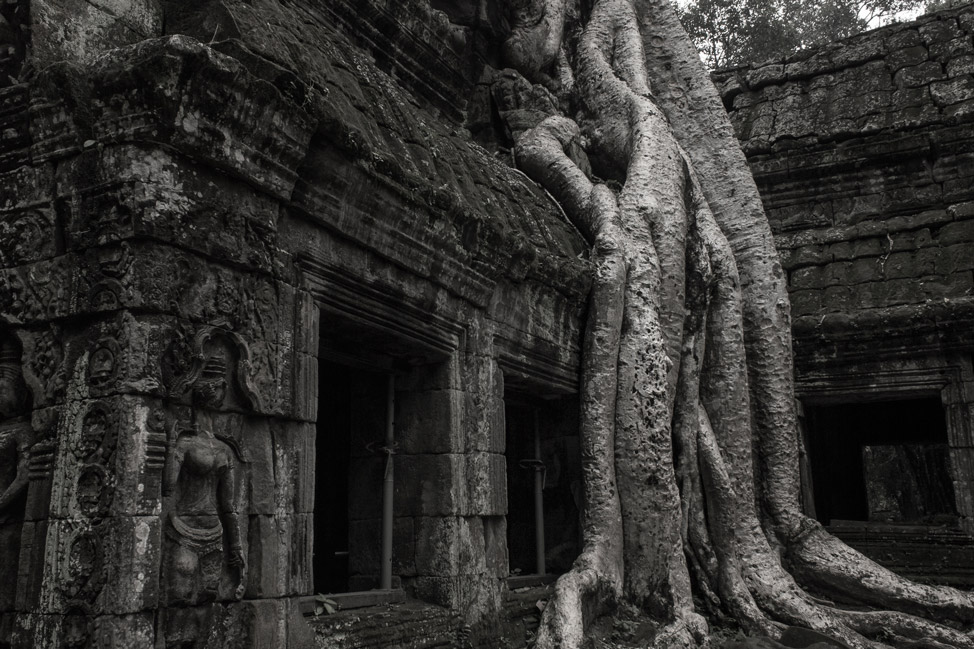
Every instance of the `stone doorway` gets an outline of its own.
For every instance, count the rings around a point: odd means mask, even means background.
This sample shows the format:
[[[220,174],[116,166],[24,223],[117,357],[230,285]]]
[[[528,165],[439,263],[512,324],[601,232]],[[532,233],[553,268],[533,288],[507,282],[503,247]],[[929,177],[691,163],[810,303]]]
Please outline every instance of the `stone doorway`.
[[[388,373],[321,359],[319,363],[319,405],[317,426],[315,501],[314,583],[316,592],[332,593],[374,589],[380,570],[380,560],[383,473],[385,457],[382,452],[385,430]]]
[[[815,515],[830,531],[854,548],[892,570],[909,578],[964,587],[974,586],[974,542],[962,528],[962,496],[955,486],[964,484],[955,475],[957,449],[953,447],[944,405],[940,396],[917,396],[894,398],[884,395],[874,395],[878,400],[845,402],[840,399],[826,403],[804,406],[804,423],[808,460],[803,488],[812,490],[813,498],[804,499]]]
[[[837,520],[865,522],[957,526],[958,520],[952,477],[950,473],[947,428],[942,404],[938,397],[856,403],[842,403],[805,407],[816,517],[825,525]]]
[[[578,443],[578,401],[574,396],[562,396],[545,399],[530,393],[507,389],[504,394],[508,505],[507,534],[509,567],[511,577],[557,575],[567,571],[580,551],[581,470]]]

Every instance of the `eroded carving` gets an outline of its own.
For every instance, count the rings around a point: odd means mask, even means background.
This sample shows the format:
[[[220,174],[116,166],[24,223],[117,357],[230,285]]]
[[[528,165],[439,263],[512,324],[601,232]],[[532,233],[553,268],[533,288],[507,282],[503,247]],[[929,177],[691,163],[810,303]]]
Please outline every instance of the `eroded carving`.
[[[99,340],[89,359],[88,372],[88,381],[92,387],[103,388],[114,380],[118,371],[117,365],[120,349],[117,341],[111,338],[104,338]]]
[[[50,255],[52,251],[52,246],[46,243],[51,239],[48,233],[52,228],[51,217],[42,210],[32,208],[5,215],[0,221],[0,240],[5,244],[0,249],[0,265],[7,266],[21,265],[32,261],[41,256]]]
[[[102,517],[108,514],[114,493],[116,480],[112,467],[117,441],[117,422],[113,411],[107,404],[99,403],[92,407],[84,417],[81,434],[72,450],[80,465],[77,483],[77,503],[82,514],[89,517]]]
[[[219,597],[224,563],[237,573],[235,595],[242,596],[244,559],[234,489],[239,453],[227,441],[219,439],[204,428],[193,426],[182,430],[177,438],[167,472],[164,493],[172,497],[172,506],[168,519],[167,536],[170,541],[169,556],[169,603],[175,605],[193,605],[213,601]]]
[[[239,335],[213,327],[207,327],[197,333],[190,342],[185,332],[180,332],[169,346],[162,360],[162,375],[169,388],[169,395],[179,400],[190,399],[191,403],[200,407],[219,409],[223,408],[248,411],[261,410],[262,404],[250,380],[250,351]]]
[[[62,342],[63,333],[60,326],[50,325],[47,329],[31,334],[28,340],[27,349],[27,358],[25,368],[25,377],[28,381],[35,397],[43,396],[47,402],[53,401],[63,392],[65,385],[64,368],[63,364],[64,358]]]
[[[29,479],[29,450],[33,440],[32,430],[26,416],[30,409],[30,396],[23,378],[20,345],[9,332],[0,332],[0,611],[9,610],[13,603],[16,580],[16,568],[19,559],[20,537],[26,504],[26,496]]]
[[[29,39],[29,2],[25,0],[9,0],[0,7],[0,89],[21,82],[20,78],[26,55],[26,50]]]
[[[105,583],[103,536],[97,529],[90,529],[80,533],[71,540],[67,548],[67,575],[62,587],[62,591],[72,606],[90,605],[94,602]]]
[[[169,608],[165,620],[166,647],[195,647],[212,611],[208,603],[242,598],[246,587],[247,569],[238,514],[238,488],[245,458],[234,438],[215,433],[214,422],[223,410],[245,408],[251,402],[239,378],[240,363],[246,352],[238,338],[221,330],[206,328],[190,340],[184,335],[174,340],[164,357],[164,376],[168,377],[170,396],[183,404],[179,409],[190,414],[188,419],[177,420],[170,428],[170,440],[163,485],[165,515],[165,597]],[[161,423],[159,413],[150,417],[149,430]]]

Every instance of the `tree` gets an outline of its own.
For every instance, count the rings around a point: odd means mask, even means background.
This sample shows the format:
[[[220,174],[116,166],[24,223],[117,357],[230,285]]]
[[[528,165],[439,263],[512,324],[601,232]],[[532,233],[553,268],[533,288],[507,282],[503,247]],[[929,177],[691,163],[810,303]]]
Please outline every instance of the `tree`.
[[[865,31],[871,27],[890,22],[900,12],[920,9],[923,5],[922,0],[824,0],[813,2],[798,0],[695,0],[679,9],[680,20],[709,67],[714,68],[760,62],[789,55],[799,50],[817,46]]]
[[[898,577],[842,544],[800,511],[799,499],[798,439],[794,407],[789,310],[786,284],[758,194],[719,98],[668,0],[599,0],[581,8],[564,0],[512,1],[512,32],[503,49],[508,63],[536,85],[522,95],[537,125],[514,135],[517,166],[547,189],[591,243],[595,273],[584,339],[581,399],[581,439],[584,483],[583,550],[570,572],[559,578],[541,621],[537,647],[571,649],[582,646],[600,616],[622,604],[632,605],[657,623],[651,647],[688,647],[706,644],[713,617],[729,616],[750,634],[779,637],[787,624],[810,627],[859,648],[905,645],[922,639],[929,646],[974,647],[974,637],[958,628],[974,621],[974,597],[954,589],[919,585]],[[854,607],[824,603],[805,589],[811,589]]]

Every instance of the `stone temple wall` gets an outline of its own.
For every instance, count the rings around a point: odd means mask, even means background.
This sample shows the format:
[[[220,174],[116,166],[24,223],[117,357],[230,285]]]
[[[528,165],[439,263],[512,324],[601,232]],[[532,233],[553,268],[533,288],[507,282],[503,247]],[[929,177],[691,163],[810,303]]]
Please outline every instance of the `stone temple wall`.
[[[833,403],[928,398],[940,400],[946,421],[951,475],[962,527],[974,532],[974,376],[971,365],[974,338],[974,7],[968,6],[924,17],[913,23],[889,26],[786,59],[748,68],[721,71],[715,76],[759,188],[789,280],[798,396],[806,410]]]
[[[532,89],[496,69],[504,22],[491,2],[256,0],[121,0],[110,3],[22,0],[3,3],[0,36],[0,647],[524,647],[535,623],[544,580],[513,576],[507,541],[508,471],[527,467],[508,445],[508,399],[517,404],[518,427],[531,429],[530,412],[557,413],[535,425],[546,453],[569,457],[585,301],[591,282],[586,243],[542,190],[475,142],[500,124],[531,124]],[[728,73],[721,83],[765,200],[791,281],[800,397],[807,406],[856,395],[937,396],[947,413],[952,473],[962,522],[971,529],[974,478],[971,261],[970,64],[969,8],[859,37],[800,60]],[[389,457],[394,468],[393,589],[332,596],[345,609],[315,617],[324,515],[331,503],[322,474],[347,460],[348,480],[368,486],[345,496],[348,562],[358,589],[375,585],[381,482]],[[394,400],[395,441],[379,435],[387,396]],[[569,461],[548,476],[571,500]],[[338,411],[345,421],[344,450],[335,443]],[[558,523],[571,530],[571,508]]]
[[[783,63],[770,63],[753,69],[718,72],[717,81],[758,184],[790,279],[792,310],[800,359],[813,352],[802,344],[820,332],[849,333],[855,328],[865,340],[877,329],[909,325],[898,334],[921,341],[916,335],[924,323],[946,335],[935,323],[948,319],[959,324],[953,331],[959,344],[970,345],[970,327],[974,303],[971,245],[974,240],[974,156],[971,152],[974,115],[974,12],[970,8],[938,14],[907,25],[895,25],[861,35]]]
[[[585,243],[543,191],[471,141],[460,120],[486,51],[476,47],[473,27],[451,23],[424,2],[207,2],[123,1],[105,5],[46,0],[4,4],[5,33],[0,101],[0,647],[372,647],[524,645],[539,593],[507,586],[505,396],[510,390],[537,399],[571,399],[577,389],[581,320],[590,280]],[[347,609],[315,618],[315,513],[327,496],[315,492],[315,467],[330,451],[317,383],[326,360],[394,376],[395,445],[355,446],[347,461],[378,480],[350,514],[354,557],[369,579],[377,521],[359,515],[377,502],[386,454],[395,462],[393,591],[342,599]],[[354,421],[375,418],[367,408]]]

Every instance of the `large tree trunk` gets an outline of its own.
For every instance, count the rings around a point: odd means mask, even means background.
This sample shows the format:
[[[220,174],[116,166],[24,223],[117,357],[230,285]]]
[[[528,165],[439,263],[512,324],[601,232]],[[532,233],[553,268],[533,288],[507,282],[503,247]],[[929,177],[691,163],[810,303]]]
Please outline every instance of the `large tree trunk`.
[[[974,620],[974,597],[958,590],[917,585],[894,575],[837,541],[801,512],[787,287],[760,199],[719,98],[667,0],[597,0],[588,13],[564,0],[523,0],[512,7],[514,31],[505,49],[509,62],[531,81],[544,85],[568,111],[552,115],[516,139],[516,158],[521,169],[547,188],[592,243],[596,272],[586,330],[582,383],[582,440],[585,493],[583,550],[573,569],[560,578],[542,619],[537,647],[581,647],[596,618],[626,602],[659,623],[652,647],[698,646],[708,641],[708,617],[729,616],[750,634],[778,637],[787,626],[807,626],[857,647],[907,645],[920,639],[930,646],[974,647],[974,637],[963,628]],[[809,596],[802,585],[857,607],[840,608]],[[592,160],[605,182],[587,171]]]

